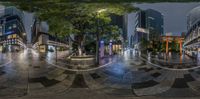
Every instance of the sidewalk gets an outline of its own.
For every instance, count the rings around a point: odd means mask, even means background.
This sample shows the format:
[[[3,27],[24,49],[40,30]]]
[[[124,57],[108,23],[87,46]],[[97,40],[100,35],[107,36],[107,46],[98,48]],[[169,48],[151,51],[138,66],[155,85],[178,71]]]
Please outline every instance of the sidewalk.
[[[34,97],[30,96],[28,96],[16,98],[14,99],[199,99],[200,97],[173,97],[169,98],[163,97],[152,96],[136,97],[117,96],[117,95],[115,96],[106,94],[98,93],[95,92],[89,89],[85,89],[75,88],[71,90],[67,93],[63,93],[62,95],[52,95],[39,97],[35,96]],[[3,98],[6,99],[11,99],[9,98]]]

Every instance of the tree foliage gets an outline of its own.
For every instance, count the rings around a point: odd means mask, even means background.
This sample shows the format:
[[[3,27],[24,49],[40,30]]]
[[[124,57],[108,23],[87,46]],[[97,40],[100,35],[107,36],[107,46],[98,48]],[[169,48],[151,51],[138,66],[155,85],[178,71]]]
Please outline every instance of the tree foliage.
[[[148,47],[150,43],[149,42],[146,38],[142,38],[141,41],[141,48],[142,50],[146,50]]]
[[[129,3],[83,3],[72,2],[64,3],[60,0],[51,0],[47,2],[46,0],[37,0],[33,1],[21,0],[18,2],[12,2],[16,7],[22,10],[30,12],[34,12],[38,19],[42,21],[47,21],[49,25],[49,32],[53,35],[58,35],[58,37],[63,38],[72,34],[76,36],[73,40],[79,47],[79,49],[84,49],[85,44],[90,40],[86,39],[87,38],[92,37],[93,41],[95,40],[94,38],[97,32],[102,36],[106,35],[108,40],[109,39],[114,39],[119,38],[119,29],[117,26],[113,25],[110,24],[111,20],[111,15],[123,15],[132,11],[135,11],[139,9],[134,7],[133,6],[133,5]],[[102,12],[98,12],[103,9],[105,9],[106,10]]]
[[[109,24],[111,20],[109,16],[110,14],[121,15],[131,11],[138,10],[138,8],[134,8],[131,4],[117,3],[79,3],[75,2],[63,3],[59,0],[52,0],[48,2],[46,0],[38,1],[40,0],[33,1],[21,0],[21,2],[13,2],[14,5],[18,8],[22,10],[30,12],[34,12],[39,19],[42,20],[46,21],[49,23],[51,32],[56,32],[65,31],[67,35],[69,32],[77,34],[84,33],[95,32],[96,28],[95,26],[97,18],[100,20],[100,24],[99,22],[100,27],[106,26],[106,24]],[[97,11],[101,9],[106,9],[106,12],[102,13],[97,17]],[[67,28],[63,26],[68,26],[68,28]],[[67,30],[71,29],[71,31]],[[68,25],[63,25],[66,24]],[[56,31],[59,30],[61,31]]]
[[[199,0],[0,0],[3,2],[1,3],[7,4],[7,2],[22,2],[22,1],[24,2],[29,1],[29,2],[33,1],[42,2],[58,2],[63,3],[74,2],[78,2],[93,3],[106,3],[104,2],[111,3],[117,3],[115,2],[120,3],[129,3],[133,2],[144,3],[142,2],[149,3],[164,2],[199,2]]]

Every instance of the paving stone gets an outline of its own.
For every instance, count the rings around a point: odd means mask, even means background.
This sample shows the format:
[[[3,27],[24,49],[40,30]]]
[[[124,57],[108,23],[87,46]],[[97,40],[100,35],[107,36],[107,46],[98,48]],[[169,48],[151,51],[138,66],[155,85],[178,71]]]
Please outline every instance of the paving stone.
[[[160,76],[162,74],[157,72],[150,75],[154,77],[156,78]]]
[[[48,79],[45,77],[42,77],[38,78],[30,78],[29,81],[31,83],[38,83],[38,82],[42,84],[43,86],[47,87],[52,86],[60,82],[61,81],[59,81],[52,79]]]
[[[149,80],[151,81],[148,81],[140,83],[133,83],[132,85],[134,89],[139,89],[149,87],[155,86],[155,85],[159,84],[159,83],[153,80]]]
[[[69,75],[63,74],[55,78],[55,80],[60,81],[62,81]]]
[[[41,88],[45,88],[44,87],[41,83],[37,82],[39,83],[29,83],[29,86],[30,90]]]
[[[195,81],[195,80],[190,74],[186,74],[185,76],[184,74],[184,78],[186,82],[188,82]]]
[[[93,79],[97,79],[101,77],[96,73],[91,73],[93,74],[89,74],[91,75]]]
[[[172,88],[189,88],[189,86],[187,84],[186,80],[183,78],[176,78],[173,85],[172,84]]]
[[[157,95],[158,96],[169,98],[169,97],[174,99],[179,98],[177,99],[183,98],[187,98],[188,99],[193,98],[199,96],[197,92],[196,92],[191,89],[187,88],[180,88],[182,89],[178,88],[172,88],[164,92]]]
[[[83,75],[79,74],[76,75],[71,87],[74,88],[88,88],[87,84],[85,82]]]

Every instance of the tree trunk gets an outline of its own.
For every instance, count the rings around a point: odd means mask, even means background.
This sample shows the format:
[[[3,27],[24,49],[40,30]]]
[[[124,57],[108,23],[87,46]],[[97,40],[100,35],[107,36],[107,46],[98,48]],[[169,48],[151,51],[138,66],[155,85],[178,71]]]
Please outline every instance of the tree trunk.
[[[78,55],[81,56],[83,55],[83,42],[82,40],[78,46]]]
[[[78,56],[82,56],[82,52],[81,45],[79,45],[78,48]]]

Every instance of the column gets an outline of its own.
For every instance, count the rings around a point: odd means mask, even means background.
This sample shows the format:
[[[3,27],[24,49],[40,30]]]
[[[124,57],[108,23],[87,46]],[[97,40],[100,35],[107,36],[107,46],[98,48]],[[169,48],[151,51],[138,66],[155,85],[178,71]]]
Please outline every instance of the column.
[[[109,45],[109,55],[112,55],[112,51],[113,47],[112,49],[113,44],[112,46],[112,40],[110,40]]]
[[[104,57],[104,41],[102,39],[100,42],[100,56],[101,58]]]
[[[168,54],[168,44],[169,40],[168,42],[168,37],[166,37],[166,54]]]
[[[180,37],[179,41],[180,49],[180,54],[182,54],[182,39]]]

